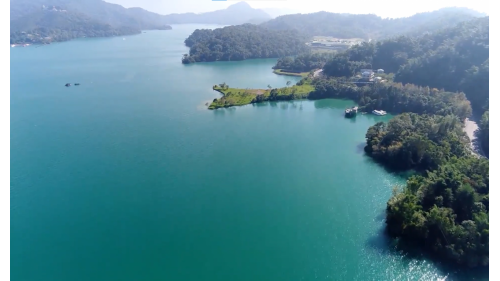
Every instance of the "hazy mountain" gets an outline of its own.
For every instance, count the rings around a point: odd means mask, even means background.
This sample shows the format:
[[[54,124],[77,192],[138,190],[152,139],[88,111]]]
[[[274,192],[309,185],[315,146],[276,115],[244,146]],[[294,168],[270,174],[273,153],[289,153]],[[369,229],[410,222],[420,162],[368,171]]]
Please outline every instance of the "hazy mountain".
[[[138,8],[127,9],[119,5],[109,3],[99,0],[11,0],[11,19],[10,26],[11,36],[10,43],[42,43],[54,41],[63,41],[83,37],[101,37],[136,34],[145,29],[172,29],[163,22],[163,16]]]
[[[273,18],[274,18],[285,15],[296,14],[300,13],[299,11],[291,9],[285,8],[263,8],[265,9],[261,9],[268,14]]]
[[[232,5],[225,9],[209,12],[197,14],[191,13],[171,14],[164,16],[165,23],[172,24],[196,23],[203,24],[210,24],[233,25],[247,23],[261,23],[271,19],[271,16],[259,9],[255,9],[245,2],[239,2]]]
[[[42,10],[42,7],[50,8],[53,6],[66,10],[71,13],[78,13],[83,14],[92,19],[115,27],[126,26],[139,29],[153,29],[165,24],[161,15],[144,10],[140,8],[132,8],[128,9],[116,4],[109,3],[99,0],[11,0],[11,9],[10,13],[12,21]]]
[[[449,27],[474,18],[482,16],[482,14],[466,8],[454,8],[444,8],[436,11],[424,13],[420,13],[410,17],[393,19],[382,19],[381,17],[371,14],[341,14],[337,13],[321,12],[306,14],[285,15],[269,21],[262,24],[262,26],[272,29],[280,30],[287,29],[294,29],[310,36],[318,35],[327,36],[331,36],[341,38],[362,38],[366,39],[383,38],[401,34],[432,32],[439,29]]]

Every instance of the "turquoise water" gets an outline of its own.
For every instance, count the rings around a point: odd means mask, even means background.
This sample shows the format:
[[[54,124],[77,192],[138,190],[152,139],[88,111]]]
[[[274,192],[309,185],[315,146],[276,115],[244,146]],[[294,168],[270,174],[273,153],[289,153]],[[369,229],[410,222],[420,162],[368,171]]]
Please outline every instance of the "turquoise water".
[[[181,56],[188,51],[182,42],[198,25],[177,26],[171,31],[151,31],[137,36],[73,41],[40,47],[11,48],[11,274],[12,280],[275,280],[434,280],[450,274],[423,259],[412,259],[392,250],[382,232],[385,204],[394,185],[404,183],[403,179],[388,173],[363,154],[364,136],[369,125],[391,118],[362,115],[352,120],[343,118],[343,109],[353,104],[349,101],[330,100],[269,103],[211,111],[203,104],[219,96],[210,86],[223,82],[236,87],[279,87],[298,78],[275,75],[270,70],[275,60],[261,60],[181,65]],[[67,82],[80,82],[81,86],[63,87]]]

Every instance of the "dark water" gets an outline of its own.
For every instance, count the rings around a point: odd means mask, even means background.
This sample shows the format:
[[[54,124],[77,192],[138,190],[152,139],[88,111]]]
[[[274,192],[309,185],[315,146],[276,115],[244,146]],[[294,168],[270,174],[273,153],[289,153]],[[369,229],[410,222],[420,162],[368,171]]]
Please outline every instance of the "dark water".
[[[352,120],[342,118],[343,109],[353,103],[349,101],[330,100],[271,103],[211,111],[203,104],[219,95],[210,89],[213,84],[225,82],[236,87],[285,86],[287,79],[296,82],[297,78],[274,75],[270,70],[275,60],[269,60],[181,65],[180,58],[188,51],[182,42],[197,26],[175,26],[173,31],[158,31],[122,38],[80,40],[40,47],[11,48],[11,280],[184,280],[436,280],[449,274],[428,261],[411,259],[392,250],[382,233],[384,208],[393,186],[405,182],[375,164],[363,154],[364,136],[368,127],[378,121],[391,118],[360,115]],[[81,86],[63,87],[67,82],[80,82]]]

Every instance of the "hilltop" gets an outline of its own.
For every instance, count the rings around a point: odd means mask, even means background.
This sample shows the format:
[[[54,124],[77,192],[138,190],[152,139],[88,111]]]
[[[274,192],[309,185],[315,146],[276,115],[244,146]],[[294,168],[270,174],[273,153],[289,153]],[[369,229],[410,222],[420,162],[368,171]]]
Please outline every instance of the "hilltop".
[[[444,8],[436,11],[416,14],[410,17],[393,19],[384,19],[373,14],[345,14],[325,12],[321,12],[306,14],[285,15],[263,23],[262,26],[273,30],[293,29],[303,33],[309,36],[330,36],[340,38],[348,38],[381,39],[402,34],[415,34],[434,31],[444,28],[453,26],[459,23],[483,16],[481,13],[465,8],[450,7],[452,8]]]
[[[232,5],[225,9],[209,12],[197,14],[191,13],[172,14],[164,16],[165,23],[172,24],[185,24],[189,23],[208,24],[234,25],[248,23],[258,24],[271,19],[271,16],[262,10],[252,8],[247,2],[239,2]]]

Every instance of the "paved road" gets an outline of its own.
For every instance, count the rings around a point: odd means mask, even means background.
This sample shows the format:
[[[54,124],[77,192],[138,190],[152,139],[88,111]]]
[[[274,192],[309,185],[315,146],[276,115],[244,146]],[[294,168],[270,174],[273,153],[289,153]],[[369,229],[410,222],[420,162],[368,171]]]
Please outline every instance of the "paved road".
[[[479,156],[484,156],[484,154],[479,144],[479,140],[477,138],[478,131],[479,127],[475,121],[468,118],[467,119],[466,117],[464,130],[472,143],[470,143],[473,153]]]

